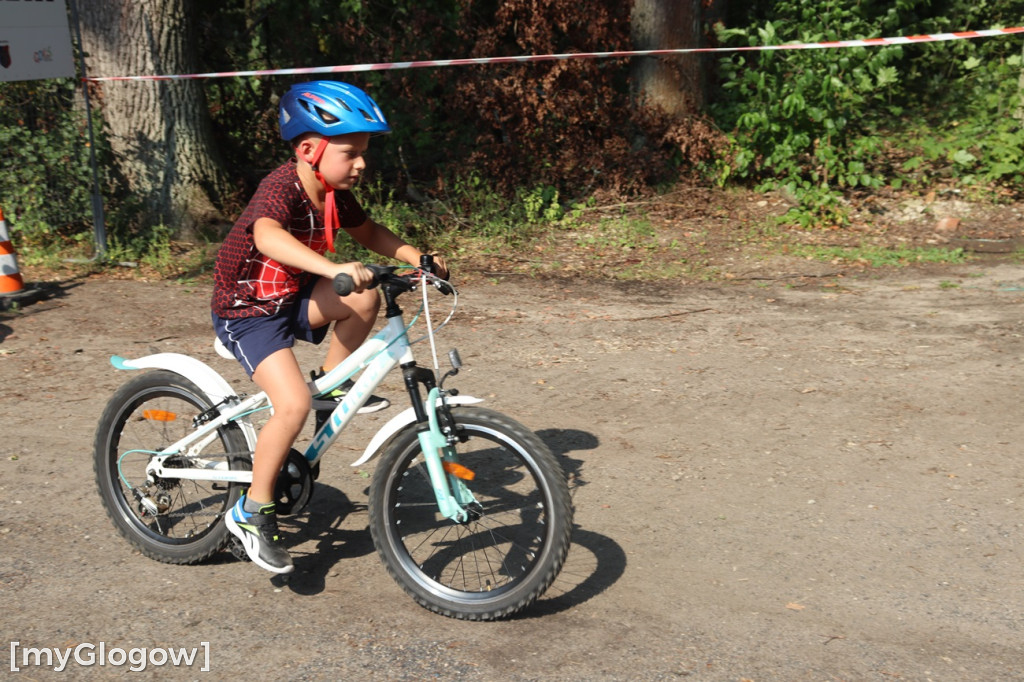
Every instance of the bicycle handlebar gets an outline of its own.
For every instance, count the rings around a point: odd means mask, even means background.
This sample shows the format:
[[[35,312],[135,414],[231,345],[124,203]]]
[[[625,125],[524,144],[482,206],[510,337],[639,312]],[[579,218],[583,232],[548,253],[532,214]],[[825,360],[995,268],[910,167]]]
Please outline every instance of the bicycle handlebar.
[[[340,296],[346,296],[353,292],[355,287],[352,277],[346,273],[338,273],[333,279],[332,284],[334,291]],[[373,273],[373,280],[368,288],[374,288],[385,278],[392,275],[397,269],[393,266],[386,266],[370,264],[364,266]],[[446,296],[455,291],[448,282],[437,278],[433,278],[433,285]],[[433,272],[433,260],[431,256],[424,255],[421,260],[421,267],[428,272]]]
[[[353,292],[355,288],[354,281],[351,276],[346,273],[338,273],[333,279],[332,284],[334,291],[340,296],[346,296]],[[373,273],[373,280],[368,288],[373,288],[378,285],[382,276],[388,274],[395,269],[391,267],[368,264],[364,266]]]

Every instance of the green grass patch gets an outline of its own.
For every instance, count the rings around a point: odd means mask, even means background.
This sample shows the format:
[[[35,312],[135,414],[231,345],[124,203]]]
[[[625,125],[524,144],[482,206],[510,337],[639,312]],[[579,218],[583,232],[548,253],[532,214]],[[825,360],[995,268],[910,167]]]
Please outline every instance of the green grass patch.
[[[843,247],[829,246],[801,245],[790,249],[791,254],[820,261],[857,263],[874,267],[902,267],[921,263],[954,264],[965,263],[968,259],[968,255],[963,249],[898,247],[894,248],[873,246]]]
[[[609,251],[648,250],[656,248],[656,232],[650,221],[645,218],[623,218],[603,218],[599,224],[590,229],[580,230],[576,241],[579,247],[601,253]]]

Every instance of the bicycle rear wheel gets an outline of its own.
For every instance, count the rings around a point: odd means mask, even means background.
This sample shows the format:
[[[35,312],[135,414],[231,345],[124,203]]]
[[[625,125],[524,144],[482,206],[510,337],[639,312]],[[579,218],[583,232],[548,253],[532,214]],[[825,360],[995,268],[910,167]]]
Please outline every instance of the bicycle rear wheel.
[[[570,544],[573,512],[566,477],[551,452],[536,435],[517,422],[489,409],[457,407],[451,409],[461,441],[456,447],[458,463],[474,473],[473,481],[464,481],[476,499],[469,521],[459,524],[440,515],[415,428],[410,428],[395,437],[375,472],[370,491],[370,523],[375,545],[390,574],[419,604],[432,611],[451,617],[472,620],[490,620],[514,614],[533,603],[552,583],[564,563]]]
[[[171,371],[157,370],[134,378],[119,389],[108,404],[100,420],[95,440],[94,469],[102,503],[119,533],[146,556],[165,563],[192,564],[209,558],[226,544],[228,533],[222,519],[244,490],[244,485],[175,478],[146,479],[146,466],[158,452],[196,429],[195,418],[212,407],[208,397],[190,381]],[[237,425],[229,424],[219,430],[210,443],[196,456],[170,458],[164,466],[182,468],[251,469],[251,460],[244,436]]]

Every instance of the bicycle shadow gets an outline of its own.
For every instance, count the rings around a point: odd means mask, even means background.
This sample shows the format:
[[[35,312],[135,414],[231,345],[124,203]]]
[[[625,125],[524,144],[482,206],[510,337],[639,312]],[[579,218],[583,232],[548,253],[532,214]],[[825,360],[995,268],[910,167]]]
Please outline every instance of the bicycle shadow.
[[[620,545],[611,538],[575,524],[568,557],[559,575],[548,590],[534,606],[516,617],[524,619],[543,616],[564,611],[583,603],[602,593],[618,581],[625,572],[627,561],[626,554]],[[537,431],[537,435],[545,442],[559,461],[568,476],[571,494],[575,500],[577,490],[590,483],[582,477],[584,460],[568,456],[572,452],[596,449],[600,442],[594,434],[582,430],[553,428]]]
[[[341,561],[370,554],[375,551],[368,528],[346,529],[340,528],[350,514],[367,512],[365,503],[353,503],[341,490],[318,482],[314,488],[312,498],[307,509],[297,516],[280,517],[279,522],[282,528],[296,567],[295,572],[285,577],[277,576],[271,579],[275,585],[288,588],[297,594],[309,596],[324,592],[327,577]],[[310,551],[297,551],[295,546],[314,540],[316,546]]]
[[[341,560],[372,554],[375,550],[369,528],[347,530],[340,527],[351,513],[366,513],[366,503],[353,503],[341,490],[317,482],[309,509],[296,517],[282,517],[280,521],[295,562],[296,571],[288,576],[276,576],[270,580],[278,587],[287,587],[297,594],[310,596],[324,592],[327,578]],[[568,558],[559,575],[545,594],[534,606],[515,618],[530,618],[561,612],[583,603],[602,593],[619,580],[625,571],[627,561],[625,551],[611,538],[583,528],[577,524],[574,528]],[[547,429],[536,432],[560,462],[567,475],[573,497],[578,489],[589,484],[582,476],[584,460],[571,457],[568,453],[597,448],[599,441],[592,433],[571,429]],[[315,549],[305,553],[296,552],[295,547],[312,539],[316,541]]]

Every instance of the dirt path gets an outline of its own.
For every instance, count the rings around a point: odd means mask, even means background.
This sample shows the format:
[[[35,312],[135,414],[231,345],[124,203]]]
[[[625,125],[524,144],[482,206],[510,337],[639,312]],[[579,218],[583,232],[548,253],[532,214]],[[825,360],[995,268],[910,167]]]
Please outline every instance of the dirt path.
[[[367,416],[327,457],[310,513],[286,525],[298,571],[286,584],[229,557],[193,568],[162,565],[132,552],[103,514],[92,479],[91,442],[103,404],[124,378],[105,359],[174,350],[203,358],[241,388],[241,371],[211,351],[206,286],[110,281],[64,282],[60,296],[0,317],[0,628],[4,642],[24,647],[194,647],[209,641],[211,678],[267,679],[441,679],[964,680],[1024,679],[1024,466],[1021,459],[1024,267],[974,265],[929,275],[906,271],[883,279],[795,280],[716,286],[593,285],[581,282],[481,281],[463,287],[460,311],[441,343],[459,348],[467,368],[454,384],[539,431],[573,475],[578,527],[567,567],[548,595],[529,613],[512,621],[475,625],[434,616],[414,604],[391,581],[372,550],[365,506],[366,473],[348,467],[387,414]],[[197,665],[172,671],[150,667],[142,675],[205,680]],[[72,665],[64,677],[114,673]],[[30,665],[21,672],[28,680],[50,676]],[[311,366],[320,355],[306,346],[301,356]]]

